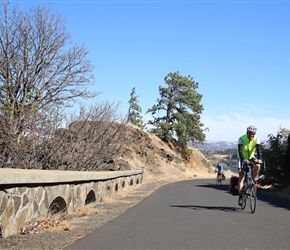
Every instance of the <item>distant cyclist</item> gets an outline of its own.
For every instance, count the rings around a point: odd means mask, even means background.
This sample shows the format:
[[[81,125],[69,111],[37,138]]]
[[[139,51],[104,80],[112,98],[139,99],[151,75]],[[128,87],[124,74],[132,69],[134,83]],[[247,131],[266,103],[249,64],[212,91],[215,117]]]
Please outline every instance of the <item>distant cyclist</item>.
[[[242,135],[238,140],[238,167],[239,177],[238,184],[239,196],[238,205],[242,205],[243,202],[242,197],[242,190],[244,178],[244,172],[243,165],[249,163],[252,158],[253,160],[254,158],[256,162],[253,169],[253,179],[255,182],[255,179],[260,170],[260,165],[258,162],[261,158],[262,157],[260,139],[256,137],[257,128],[252,125],[247,128],[246,134]],[[257,159],[255,159],[255,153],[256,151],[257,155]]]
[[[217,184],[221,184],[221,181],[224,180],[225,180],[224,169],[222,164],[221,163],[217,163],[219,164],[216,166],[215,172],[217,172],[216,181]]]
[[[216,167],[215,172],[217,172],[217,176],[218,176],[223,173],[224,169],[222,164],[220,163],[218,163]]]

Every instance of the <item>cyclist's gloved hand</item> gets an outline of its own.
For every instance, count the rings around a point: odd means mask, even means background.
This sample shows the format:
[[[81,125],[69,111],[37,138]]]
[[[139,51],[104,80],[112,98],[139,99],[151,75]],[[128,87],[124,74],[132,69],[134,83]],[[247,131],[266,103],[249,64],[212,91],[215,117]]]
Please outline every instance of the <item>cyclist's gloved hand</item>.
[[[243,164],[249,164],[251,162],[249,160],[245,159],[243,160]]]
[[[257,163],[257,158],[256,157],[252,157],[251,160],[251,162]]]

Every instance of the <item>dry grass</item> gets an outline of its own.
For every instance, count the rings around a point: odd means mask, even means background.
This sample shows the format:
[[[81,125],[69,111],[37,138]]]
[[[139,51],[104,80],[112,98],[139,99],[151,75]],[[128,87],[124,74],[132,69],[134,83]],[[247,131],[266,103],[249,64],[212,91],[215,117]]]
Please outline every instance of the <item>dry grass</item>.
[[[189,162],[186,162],[181,159],[179,154],[175,151],[167,144],[161,141],[158,137],[153,134],[147,133],[152,141],[152,146],[155,150],[154,159],[156,163],[155,166],[145,165],[144,167],[144,159],[139,157],[135,154],[131,159],[127,159],[131,166],[136,166],[136,168],[145,167],[145,175],[144,177],[145,181],[164,181],[169,182],[191,178],[211,178],[215,176],[214,169],[211,165],[201,153],[196,148],[191,148],[192,152]],[[169,162],[163,157],[159,154],[157,154],[156,149],[162,149],[168,154],[172,156],[177,160]]]
[[[37,218],[27,222],[26,223],[22,229],[21,227],[20,233],[23,234],[38,234],[47,231],[57,230],[66,231],[70,230],[74,228],[73,224],[68,220],[67,219],[68,214],[65,212],[61,212],[53,215],[49,214],[45,218],[41,219]]]

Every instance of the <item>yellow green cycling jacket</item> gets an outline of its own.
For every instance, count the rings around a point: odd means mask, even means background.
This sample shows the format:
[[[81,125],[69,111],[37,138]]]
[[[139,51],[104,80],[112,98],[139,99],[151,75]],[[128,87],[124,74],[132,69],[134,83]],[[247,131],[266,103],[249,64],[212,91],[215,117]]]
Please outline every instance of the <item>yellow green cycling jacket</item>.
[[[254,155],[256,150],[257,139],[256,135],[252,140],[249,140],[247,134],[246,134],[242,136],[241,137],[241,138],[243,142],[243,154],[246,160],[247,159],[250,159],[255,156]],[[240,158],[239,154],[238,152],[238,155]]]

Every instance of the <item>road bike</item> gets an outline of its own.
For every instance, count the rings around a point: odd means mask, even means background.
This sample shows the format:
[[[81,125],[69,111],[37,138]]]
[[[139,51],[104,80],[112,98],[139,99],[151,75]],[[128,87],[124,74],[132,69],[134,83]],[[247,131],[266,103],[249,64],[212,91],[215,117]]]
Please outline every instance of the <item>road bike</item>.
[[[242,190],[242,196],[243,196],[242,200],[243,202],[241,206],[241,209],[244,210],[246,206],[246,201],[249,200],[250,207],[251,213],[254,213],[256,209],[257,191],[257,185],[252,178],[253,170],[254,165],[257,164],[253,161],[250,161],[250,163],[246,164],[243,166],[245,173],[244,180],[244,184]],[[262,160],[258,160],[258,165],[259,163],[262,168],[263,161]]]
[[[224,172],[222,172],[214,171],[217,172],[216,181],[216,185],[221,185],[223,180],[225,180],[225,177]]]

